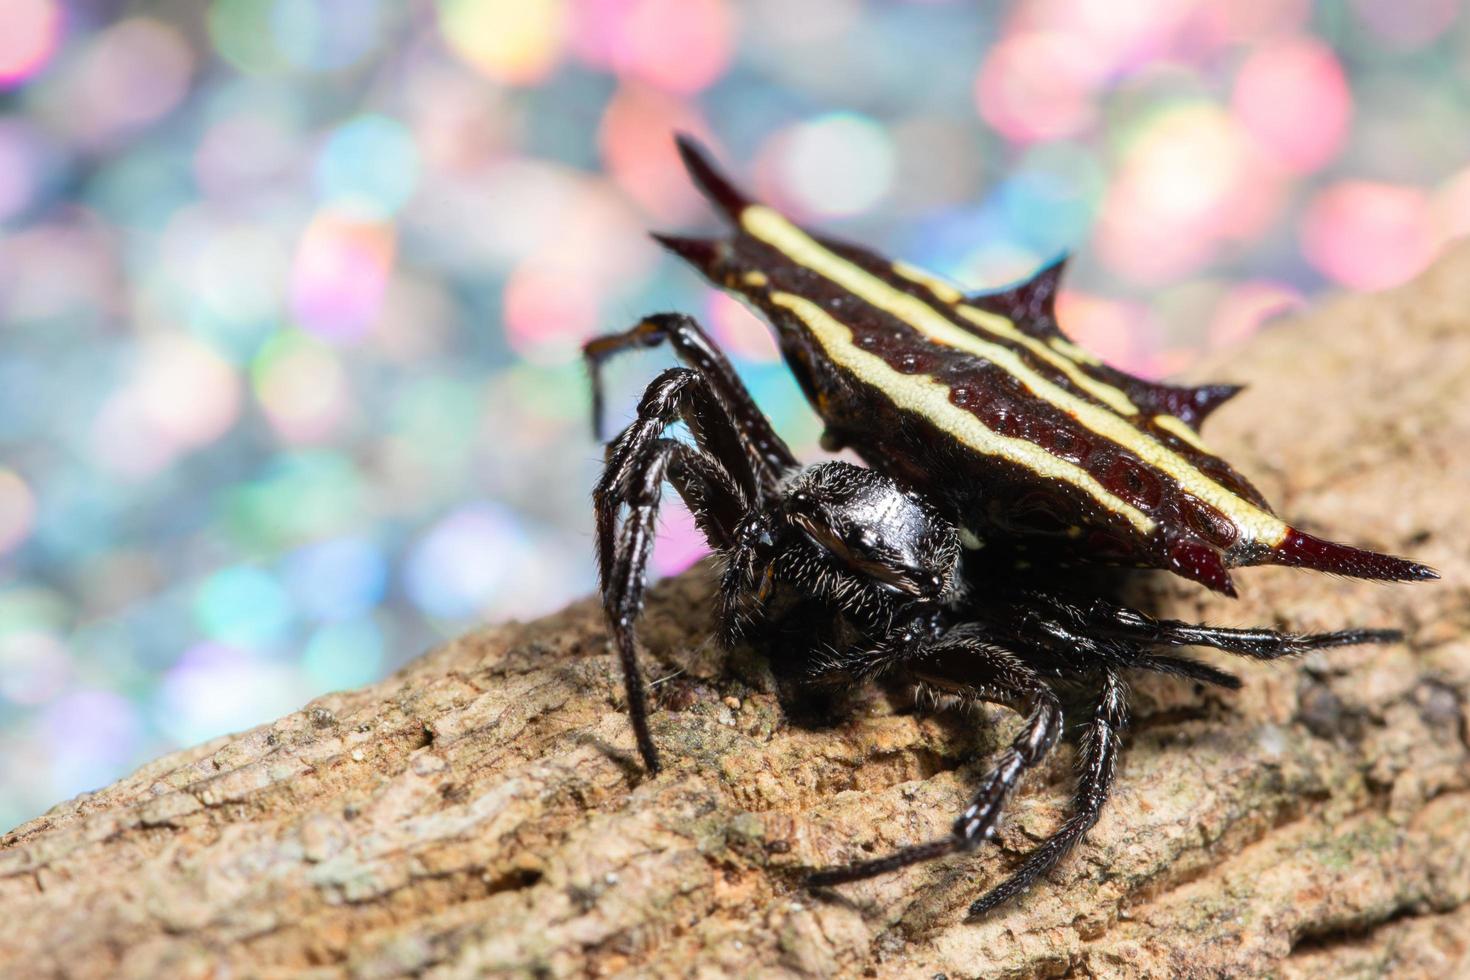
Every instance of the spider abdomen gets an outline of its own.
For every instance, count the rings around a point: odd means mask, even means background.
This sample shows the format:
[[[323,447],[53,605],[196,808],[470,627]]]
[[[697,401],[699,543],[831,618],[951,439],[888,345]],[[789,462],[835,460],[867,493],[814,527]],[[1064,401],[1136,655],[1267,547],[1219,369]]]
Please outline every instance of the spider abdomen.
[[[1239,389],[1225,384],[1188,388],[1152,383],[1111,368],[1069,341],[1055,323],[1054,300],[1062,265],[1051,266],[1012,290],[972,297],[928,273],[854,246],[811,235],[778,212],[745,197],[687,140],[680,147],[694,179],[734,225],[727,240],[659,239],[721,287],[740,295],[765,314],[798,381],[828,426],[871,467],[897,477],[946,508],[947,516],[981,538],[1038,536],[1051,550],[1080,561],[1099,560],[1170,569],[1222,592],[1234,592],[1228,568],[1253,564],[1291,564],[1367,578],[1422,579],[1434,574],[1417,563],[1312,538],[1277,517],[1257,489],[1199,439],[1199,423]],[[1043,526],[1027,520],[1036,513],[1026,502],[1039,488],[1065,505],[1050,505]]]

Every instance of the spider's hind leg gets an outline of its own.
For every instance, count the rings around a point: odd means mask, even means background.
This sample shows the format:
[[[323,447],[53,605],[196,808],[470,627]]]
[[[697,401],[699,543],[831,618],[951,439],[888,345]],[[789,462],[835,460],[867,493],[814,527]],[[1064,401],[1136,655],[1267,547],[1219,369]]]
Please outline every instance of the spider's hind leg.
[[[1096,629],[1131,643],[1159,647],[1201,646],[1213,648],[1258,660],[1272,660],[1316,650],[1345,646],[1399,642],[1404,638],[1399,630],[1351,629],[1311,634],[1301,634],[1262,628],[1228,628],[1193,624],[1177,620],[1157,619],[1132,609],[1103,600],[1094,600],[1082,612],[1088,623]]]
[[[1233,674],[1183,656],[1154,652],[1158,648],[1209,647],[1257,660],[1268,661],[1312,651],[1361,644],[1398,642],[1403,635],[1397,630],[1351,629],[1311,634],[1292,633],[1265,628],[1226,628],[1155,618],[1136,610],[1098,597],[1079,601],[1046,592],[1025,592],[1017,606],[1038,614],[1010,620],[1005,627],[1017,638],[1052,649],[1059,647],[1082,653],[1093,659],[1118,669],[1134,668],[1161,672],[1234,689],[1241,683]]]

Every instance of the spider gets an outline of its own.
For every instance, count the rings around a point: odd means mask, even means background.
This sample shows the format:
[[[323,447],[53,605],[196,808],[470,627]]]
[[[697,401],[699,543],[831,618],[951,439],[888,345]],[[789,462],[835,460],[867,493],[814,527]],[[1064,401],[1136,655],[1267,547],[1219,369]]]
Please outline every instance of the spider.
[[[868,466],[836,461],[801,464],[765,417],[729,362],[695,319],[664,313],[586,344],[596,428],[604,412],[600,365],[620,351],[669,343],[679,362],[648,385],[632,422],[609,442],[593,497],[602,600],[625,681],[629,715],[640,755],[651,775],[661,768],[636,654],[636,631],[664,484],[674,487],[723,566],[716,617],[722,643],[748,642],[771,650],[773,670],[799,691],[877,680],[910,688],[926,703],[1002,705],[1023,718],[1018,734],[992,762],[948,835],[877,858],[814,871],[810,887],[840,885],[977,847],[993,835],[1005,803],[1025,774],[1045,758],[1063,730],[1062,687],[1081,685],[1094,695],[1082,733],[1072,815],[1004,880],[970,905],[970,917],[981,916],[1027,890],[1094,826],[1113,785],[1127,714],[1126,674],[1152,670],[1236,690],[1238,677],[1174,651],[1204,645],[1259,661],[1352,644],[1397,642],[1398,630],[1351,629],[1312,634],[1214,627],[1152,617],[1120,604],[1069,568],[1079,561],[1164,568],[1233,595],[1227,565],[1277,562],[1372,578],[1433,579],[1426,566],[1314,538],[1278,520],[1255,489],[1200,442],[1194,429],[1235,386],[1177,387],[1151,384],[1104,366],[1065,340],[1051,314],[1059,265],[1006,292],[969,298],[926,274],[856,247],[811,236],[738,192],[690,141],[679,142],[691,174],[738,229],[730,243],[659,237],[660,242],[768,314],[790,367],[827,425],[826,446],[851,446]],[[691,441],[667,436],[681,422]]]
[[[1063,857],[1097,820],[1112,785],[1127,713],[1125,671],[1157,671],[1235,689],[1238,677],[1167,651],[1182,646],[1209,646],[1261,661],[1349,644],[1395,642],[1397,631],[1355,629],[1301,636],[1264,629],[1225,629],[1158,619],[1103,599],[1009,586],[1003,581],[973,582],[964,574],[960,530],[920,494],[871,469],[836,460],[802,466],[760,412],[728,361],[694,320],[678,313],[649,317],[627,332],[592,341],[586,354],[594,366],[619,350],[669,341],[689,367],[669,368],[648,385],[634,421],[608,444],[605,469],[594,491],[598,559],[604,605],[624,674],[629,711],[640,754],[650,774],[661,769],[636,653],[636,620],[642,607],[663,484],[674,487],[723,565],[716,618],[722,643],[753,642],[783,653],[777,671],[801,684],[880,680],[909,685],[926,701],[999,703],[1024,717],[1020,732],[989,768],[948,836],[881,857],[812,873],[809,886],[829,886],[879,875],[920,861],[972,850],[992,835],[1005,802],[1026,771],[1040,763],[1057,741],[1064,721],[1056,683],[1067,678],[1093,682],[1097,697],[1083,736],[1073,815],[1005,880],[970,906],[975,918],[1019,895]],[[693,444],[665,437],[668,428],[681,421],[693,435]]]

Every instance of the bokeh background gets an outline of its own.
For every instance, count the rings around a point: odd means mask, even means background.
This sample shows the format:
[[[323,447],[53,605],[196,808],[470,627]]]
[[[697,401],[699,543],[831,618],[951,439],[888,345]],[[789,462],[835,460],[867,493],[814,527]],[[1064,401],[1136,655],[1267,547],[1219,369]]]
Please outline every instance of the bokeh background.
[[[0,830],[163,752],[270,719],[327,690],[363,684],[473,623],[541,614],[593,588],[587,494],[597,468],[577,344],[659,308],[698,312],[733,353],[765,408],[803,453],[815,454],[816,429],[759,322],[652,247],[645,229],[692,230],[712,220],[676,167],[670,130],[701,134],[750,187],[801,218],[977,286],[1001,286],[1066,250],[1078,254],[1060,310],[1064,327],[1114,363],[1147,375],[1167,375],[1326,289],[1377,290],[1409,279],[1470,224],[1470,18],[1457,0],[1040,0],[1015,3],[798,0],[3,0],[0,4]],[[687,519],[671,512],[657,567],[667,573],[700,553]],[[615,412],[623,418],[658,354],[617,365]]]

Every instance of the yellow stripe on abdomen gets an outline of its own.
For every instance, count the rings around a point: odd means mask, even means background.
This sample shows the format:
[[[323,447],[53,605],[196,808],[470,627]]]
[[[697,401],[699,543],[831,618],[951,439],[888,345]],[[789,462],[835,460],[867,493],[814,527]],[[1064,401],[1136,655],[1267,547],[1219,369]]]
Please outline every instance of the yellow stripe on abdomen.
[[[853,345],[851,330],[811,301],[791,293],[773,292],[768,301],[789,311],[802,322],[834,363],[882,394],[900,410],[915,413],[970,448],[984,454],[1004,459],[1044,478],[1068,483],[1082,490],[1103,507],[1129,521],[1143,535],[1153,532],[1156,523],[1139,509],[1108,490],[1083,468],[1058,457],[1029,441],[992,432],[975,414],[951,403],[949,386],[927,375],[908,375],[898,372],[881,357]]]
[[[1078,363],[1097,367],[1103,363],[1101,359],[1063,337],[1054,336],[1048,339],[1050,346],[1074,361]]]
[[[1089,376],[1071,360],[1057,353],[1038,340],[1019,330],[1009,319],[963,303],[955,308],[957,313],[992,334],[1021,344],[1040,358],[1060,370],[1076,385],[1122,415],[1137,415],[1140,409],[1121,390]]]
[[[1160,414],[1153,417],[1154,423],[1160,428],[1169,432],[1195,448],[1205,452],[1209,452],[1208,448],[1194,431],[1181,419],[1174,415]]]
[[[953,307],[956,313],[991,334],[1026,347],[1030,352],[1066,375],[1075,385],[1123,415],[1135,415],[1140,411],[1122,390],[1095,379],[1079,368],[1076,359],[1052,349],[1038,339],[1018,329],[1011,320],[964,302],[965,296],[958,288],[926,271],[901,261],[894,261],[889,266],[895,274],[928,289],[943,302]]]
[[[776,211],[759,204],[742,210],[739,221],[746,232],[781,252],[789,260],[820,275],[879,310],[892,315],[930,341],[979,356],[1012,375],[1038,397],[1065,412],[1086,428],[1135,454],[1141,460],[1174,480],[1182,490],[1211,504],[1231,520],[1246,538],[1273,547],[1286,537],[1288,525],[1203,474],[1196,467],[1118,415],[1068,391],[1032,370],[1014,350],[966,331],[919,298],[901,290],[826,249]],[[851,347],[851,332],[844,328],[843,346]],[[1056,459],[1038,447],[1028,443],[1035,452]],[[929,379],[940,391],[948,390]],[[832,349],[827,353],[841,363]]]
[[[965,299],[964,293],[950,283],[923,269],[901,261],[895,261],[890,264],[891,270],[901,277],[928,288],[932,292],[942,301],[951,304],[958,304]]]

